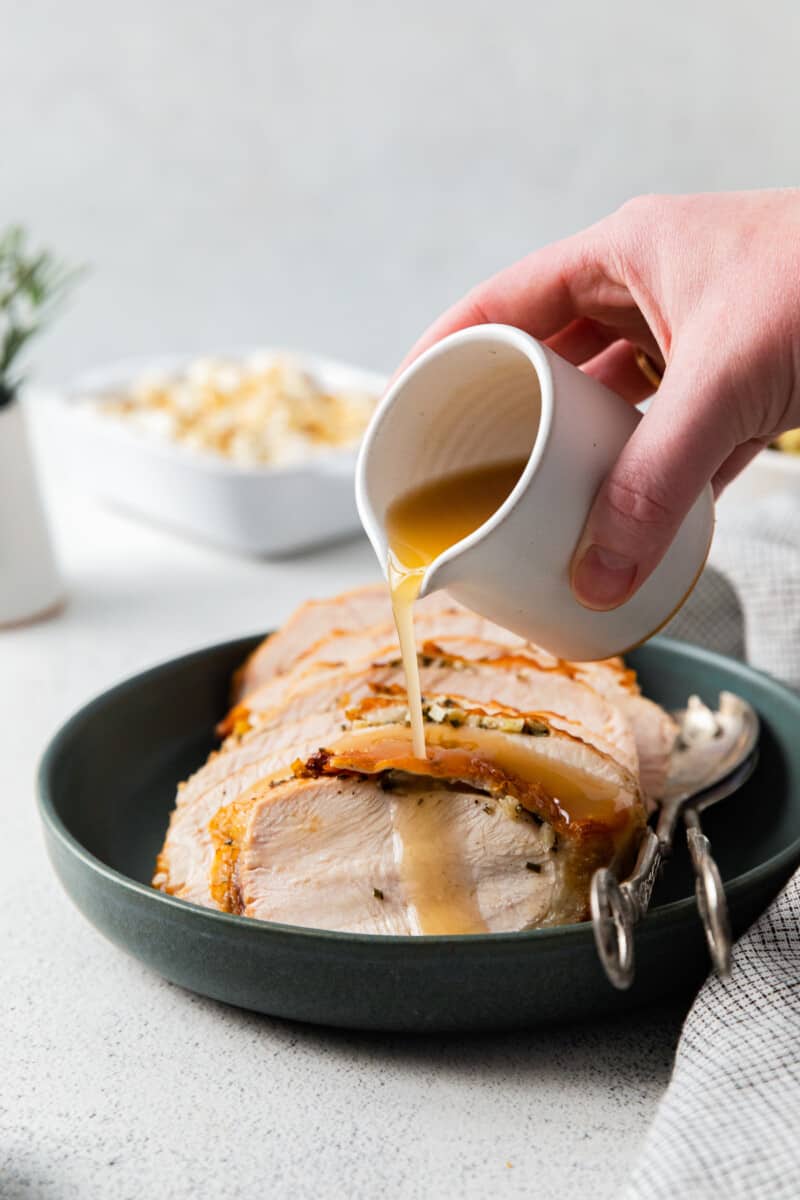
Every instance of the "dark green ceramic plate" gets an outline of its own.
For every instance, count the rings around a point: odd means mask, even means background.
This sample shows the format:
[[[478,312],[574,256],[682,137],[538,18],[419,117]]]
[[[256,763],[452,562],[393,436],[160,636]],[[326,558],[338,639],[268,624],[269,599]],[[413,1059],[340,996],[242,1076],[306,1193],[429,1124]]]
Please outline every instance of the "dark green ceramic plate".
[[[250,638],[219,645],[163,664],[113,688],[79,711],[53,739],[40,766],[39,789],[48,852],[61,882],[80,910],[105,936],[175,983],[234,1005],[300,1020],[353,1028],[418,1031],[503,1028],[587,1016],[665,999],[696,987],[709,969],[687,862],[681,849],[658,887],[653,908],[637,932],[637,981],[627,994],[613,991],[597,962],[590,926],[578,925],[516,934],[417,938],[341,934],[268,924],[209,911],[154,891],[148,885],[173,802],[176,783],[200,764],[213,744],[212,728],[226,706],[231,673],[259,639]],[[630,656],[646,693],[667,707],[678,707],[694,692],[714,703],[721,688],[738,692],[753,704],[764,722],[759,766],[744,790],[703,818],[726,885],[735,932],[741,932],[774,896],[800,859],[800,699],[772,680],[734,662],[679,643],[657,639]]]

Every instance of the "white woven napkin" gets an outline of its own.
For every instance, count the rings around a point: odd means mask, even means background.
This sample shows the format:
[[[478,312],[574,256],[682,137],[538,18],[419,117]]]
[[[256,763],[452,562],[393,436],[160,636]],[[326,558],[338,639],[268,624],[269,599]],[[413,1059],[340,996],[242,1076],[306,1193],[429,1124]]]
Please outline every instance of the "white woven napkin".
[[[732,975],[726,982],[711,976],[699,993],[688,1016],[678,1046],[673,1074],[624,1194],[624,1200],[740,1200],[798,1200],[800,1196],[800,872],[735,947]],[[716,537],[709,565],[692,597],[665,632],[747,660],[800,690],[800,495],[784,494],[727,514]]]

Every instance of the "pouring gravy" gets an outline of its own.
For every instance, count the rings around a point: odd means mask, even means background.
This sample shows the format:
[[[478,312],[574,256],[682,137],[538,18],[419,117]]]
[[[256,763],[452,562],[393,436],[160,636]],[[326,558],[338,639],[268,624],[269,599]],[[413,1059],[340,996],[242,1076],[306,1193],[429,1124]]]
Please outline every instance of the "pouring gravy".
[[[444,551],[477,530],[507,499],[524,470],[527,458],[480,466],[448,474],[413,489],[397,498],[388,508],[385,521],[388,544],[388,579],[405,674],[414,756],[425,760],[426,753],[419,671],[413,627],[413,604],[418,596],[426,569]]]

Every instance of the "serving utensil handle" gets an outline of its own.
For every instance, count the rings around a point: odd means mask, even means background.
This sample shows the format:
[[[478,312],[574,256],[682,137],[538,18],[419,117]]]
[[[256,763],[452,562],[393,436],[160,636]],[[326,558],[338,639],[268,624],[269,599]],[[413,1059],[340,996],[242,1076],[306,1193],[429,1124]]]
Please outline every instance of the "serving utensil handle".
[[[726,978],[730,975],[732,952],[732,941],[727,902],[719,870],[712,855],[709,841],[701,828],[698,813],[692,808],[685,810],[684,817],[687,830],[687,842],[695,877],[695,893],[710,955],[714,968],[721,977]]]
[[[607,868],[599,869],[593,876],[590,894],[590,908],[597,952],[611,985],[622,991],[630,987],[634,977],[634,928],[647,910],[662,859],[659,837],[649,826],[640,846],[635,866],[630,877],[620,884],[611,870]]]

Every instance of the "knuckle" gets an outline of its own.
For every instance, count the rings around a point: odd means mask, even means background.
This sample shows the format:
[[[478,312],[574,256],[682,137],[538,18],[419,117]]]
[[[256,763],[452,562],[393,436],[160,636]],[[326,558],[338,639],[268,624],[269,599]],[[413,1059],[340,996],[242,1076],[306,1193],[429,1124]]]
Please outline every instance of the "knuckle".
[[[616,214],[618,222],[623,226],[634,230],[647,229],[652,231],[654,227],[661,229],[671,223],[682,210],[687,198],[681,196],[657,193],[643,193],[630,198],[621,205]]]
[[[617,211],[619,217],[636,222],[649,217],[661,204],[663,197],[653,193],[642,193],[629,198],[623,203]]]
[[[470,290],[465,297],[464,301],[470,325],[490,324],[497,320],[497,316],[492,316],[489,312],[485,297],[485,288],[480,285]]]
[[[653,263],[657,257],[659,241],[668,224],[667,208],[671,198],[655,194],[642,194],[630,198],[610,218],[607,231],[613,260],[618,275],[635,295],[649,295],[651,290],[646,281],[650,276]]]
[[[638,530],[648,530],[657,531],[671,526],[675,520],[673,510],[664,497],[659,494],[657,489],[645,479],[628,476],[622,476],[609,480],[605,490],[605,498],[608,509],[612,516],[626,525],[632,532]]]

